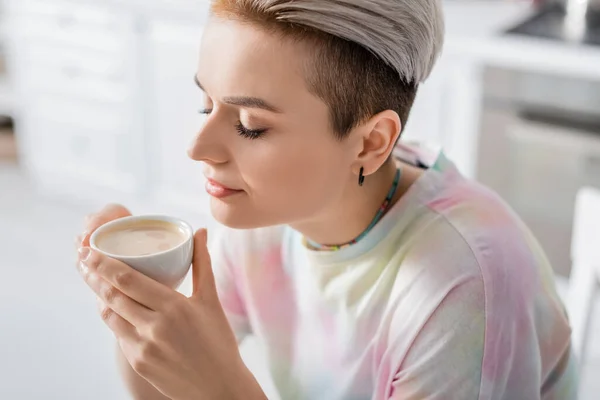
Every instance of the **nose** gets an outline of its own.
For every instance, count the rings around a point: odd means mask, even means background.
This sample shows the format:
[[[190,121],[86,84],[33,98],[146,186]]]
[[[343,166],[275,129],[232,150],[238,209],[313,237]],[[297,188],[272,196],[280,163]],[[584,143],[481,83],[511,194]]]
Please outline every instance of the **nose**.
[[[228,151],[223,139],[225,135],[219,134],[218,122],[209,116],[190,144],[187,151],[188,156],[193,160],[200,161],[211,164],[220,164],[228,162]]]

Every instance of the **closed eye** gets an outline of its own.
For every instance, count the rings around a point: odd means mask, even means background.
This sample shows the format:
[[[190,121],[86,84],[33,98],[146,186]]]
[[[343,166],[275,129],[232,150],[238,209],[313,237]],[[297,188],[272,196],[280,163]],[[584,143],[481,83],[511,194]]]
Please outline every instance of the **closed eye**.
[[[246,138],[253,140],[253,139],[257,139],[263,136],[267,131],[267,129],[255,129],[257,130],[246,128],[240,121],[236,126],[236,130],[237,130],[239,135]]]
[[[266,133],[268,129],[251,129],[247,128],[240,122],[238,122],[235,127],[239,135],[245,138],[252,139],[257,139],[261,137]],[[199,114],[207,115],[211,114],[213,110],[211,109],[203,109],[199,110]]]

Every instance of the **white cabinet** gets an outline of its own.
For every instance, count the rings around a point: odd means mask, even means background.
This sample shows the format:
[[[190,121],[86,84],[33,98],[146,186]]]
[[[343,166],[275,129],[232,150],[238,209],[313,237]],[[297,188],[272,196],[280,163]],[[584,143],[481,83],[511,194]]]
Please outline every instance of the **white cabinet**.
[[[444,109],[443,100],[445,77],[445,73],[438,64],[426,82],[420,85],[417,95],[409,116],[408,122],[402,135],[403,140],[408,141],[430,142],[436,144],[440,144],[442,132]]]
[[[133,19],[131,15],[106,6],[80,2],[55,0],[10,0],[9,4],[13,28],[26,40],[34,42],[59,43],[84,48],[90,48],[107,52],[118,53],[126,49],[128,43],[125,36],[131,29]]]
[[[476,167],[481,98],[481,68],[478,63],[466,58],[447,56],[442,56],[438,62],[428,80],[420,87],[403,136],[403,140],[417,141],[441,147],[449,158],[455,162],[459,170],[468,177],[475,178]]]
[[[190,159],[186,153],[190,143],[202,125],[204,117],[197,112],[203,107],[202,91],[193,82],[197,70],[202,24],[197,24],[154,20],[148,24],[148,55],[146,63],[149,67],[152,94],[148,97],[151,101],[147,118],[153,131],[155,139],[151,158],[152,162],[151,169],[152,191],[155,198],[162,203],[168,203],[195,210],[202,214],[209,214],[208,197],[204,189],[204,180],[201,163]]]
[[[201,93],[192,80],[196,72],[201,34],[207,11],[207,5],[194,3],[198,13],[190,13],[189,20],[180,14],[173,16],[155,11],[152,2],[135,8],[132,4],[100,3],[81,0],[8,0],[11,58],[9,63],[18,97],[16,119],[16,129],[24,165],[41,190],[99,203],[121,201],[138,208],[188,212],[203,215],[209,213],[201,164],[187,158],[186,151],[189,143],[202,124],[202,116],[197,112],[202,106]]]
[[[140,59],[138,55],[139,30],[134,15],[120,12],[107,6],[68,1],[13,0],[8,3],[11,25],[9,35],[9,66],[17,96],[16,131],[23,163],[41,188],[71,197],[86,198],[102,203],[110,196],[113,201],[134,197],[142,188],[145,181],[145,158],[138,98]]]
[[[115,112],[105,111],[105,119],[102,119],[104,113],[98,108],[48,95],[39,95],[31,101],[27,114],[27,130],[31,132],[28,156],[39,178],[43,180],[46,174],[58,174],[66,178],[71,178],[74,184],[91,181],[98,185],[118,191],[126,192],[134,190],[136,183],[136,170],[130,161],[136,148],[133,142],[133,138],[125,128],[123,119]]]

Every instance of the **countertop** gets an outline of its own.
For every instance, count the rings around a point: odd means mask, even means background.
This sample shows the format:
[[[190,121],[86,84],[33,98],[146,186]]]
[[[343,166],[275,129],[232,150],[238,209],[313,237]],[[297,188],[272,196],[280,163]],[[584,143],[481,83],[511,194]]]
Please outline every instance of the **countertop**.
[[[444,51],[444,56],[467,58],[488,65],[544,72],[600,80],[600,46],[574,45],[548,40],[511,35],[504,35],[502,31],[519,23],[535,12],[528,1],[449,1],[444,4],[446,20],[446,41]]]

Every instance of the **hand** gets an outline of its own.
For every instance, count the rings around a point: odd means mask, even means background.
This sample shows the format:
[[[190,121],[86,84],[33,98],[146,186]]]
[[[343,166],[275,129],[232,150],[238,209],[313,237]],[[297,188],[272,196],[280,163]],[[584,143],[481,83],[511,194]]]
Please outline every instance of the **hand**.
[[[93,232],[101,226],[111,221],[121,218],[131,216],[131,213],[128,209],[121,205],[115,204],[109,204],[103,208],[100,212],[87,215],[85,218],[85,231],[76,238],[76,247],[85,247],[89,246],[89,240]]]
[[[209,255],[206,244],[207,232],[201,229],[194,235],[193,292],[190,298],[151,279],[124,264],[85,247],[80,248],[80,270],[86,282],[98,296],[100,313],[103,320],[114,333],[125,357],[135,371],[166,396],[175,400],[265,398],[255,379],[245,366],[239,354],[237,343],[218,298]]]

